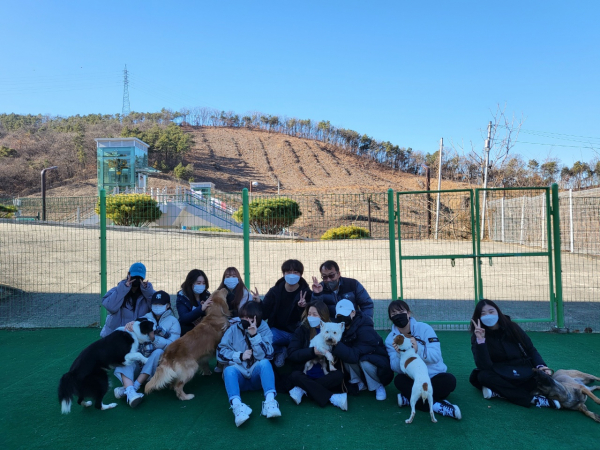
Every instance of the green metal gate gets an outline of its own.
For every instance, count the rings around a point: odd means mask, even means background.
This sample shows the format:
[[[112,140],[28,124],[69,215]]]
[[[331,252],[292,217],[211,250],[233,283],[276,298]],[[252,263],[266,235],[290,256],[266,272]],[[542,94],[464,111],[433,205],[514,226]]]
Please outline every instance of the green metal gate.
[[[560,248],[560,233],[556,233],[558,224],[558,201],[551,201],[551,189],[546,187],[528,187],[524,188],[500,188],[397,192],[394,215],[397,223],[398,267],[399,295],[393,292],[393,297],[405,300],[418,311],[420,319],[435,325],[468,324],[476,302],[483,298],[500,301],[504,312],[518,322],[542,323],[555,322],[562,328],[562,286],[560,274],[560,251],[552,251]],[[557,185],[553,185],[552,194],[558,195]],[[396,285],[392,278],[392,291]]]

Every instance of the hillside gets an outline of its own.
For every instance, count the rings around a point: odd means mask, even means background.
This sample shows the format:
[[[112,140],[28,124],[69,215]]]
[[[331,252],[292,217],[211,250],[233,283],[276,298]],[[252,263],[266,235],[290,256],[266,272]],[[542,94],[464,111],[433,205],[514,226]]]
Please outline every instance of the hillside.
[[[240,128],[212,127],[184,127],[185,132],[190,134],[195,142],[190,152],[185,155],[184,163],[194,165],[194,180],[214,182],[217,189],[228,192],[239,191],[254,181],[260,183],[254,190],[261,193],[277,193],[277,180],[283,193],[341,193],[382,192],[390,188],[397,190],[415,190],[424,188],[424,178],[397,171],[378,163],[315,140],[300,138],[278,133]],[[49,188],[48,196],[70,196],[95,195],[96,178]],[[172,188],[178,185],[188,185],[169,174],[160,174],[149,178],[149,187]],[[459,187],[455,182],[443,181],[443,188],[454,188]]]

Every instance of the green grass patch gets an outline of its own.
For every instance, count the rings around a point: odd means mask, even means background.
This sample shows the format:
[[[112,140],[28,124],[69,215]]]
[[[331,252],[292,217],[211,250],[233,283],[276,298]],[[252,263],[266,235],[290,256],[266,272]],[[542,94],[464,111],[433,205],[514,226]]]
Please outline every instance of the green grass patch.
[[[215,374],[207,377],[197,376],[187,386],[186,391],[197,395],[192,401],[181,402],[170,389],[150,394],[136,410],[130,409],[123,400],[115,400],[111,389],[105,398],[105,403],[118,402],[117,408],[103,412],[73,404],[71,415],[61,415],[57,395],[58,382],[82,349],[99,337],[99,329],[40,329],[32,331],[0,331],[0,356],[5,375],[0,391],[0,439],[2,449],[69,449],[73,448],[100,449],[226,449],[233,448],[256,449],[433,449],[503,449],[512,448],[597,449],[600,425],[578,412],[518,407],[500,399],[486,400],[467,381],[473,366],[469,335],[464,332],[439,332],[445,362],[458,381],[457,389],[448,399],[460,406],[464,419],[459,421],[439,416],[437,425],[431,422],[427,413],[418,412],[412,425],[403,423],[409,415],[409,408],[398,408],[396,401],[397,391],[393,385],[387,386],[388,400],[379,402],[371,392],[363,392],[357,397],[349,397],[349,409],[346,413],[332,406],[321,408],[305,398],[301,405],[295,405],[286,392],[277,396],[282,414],[281,418],[269,420],[260,416],[262,392],[242,393],[242,398],[253,410],[250,420],[239,429],[235,427],[221,375]],[[572,368],[600,375],[600,334],[565,335],[531,333],[533,341],[551,368]],[[600,406],[588,399],[587,407],[600,414]],[[111,374],[113,386],[118,382]]]

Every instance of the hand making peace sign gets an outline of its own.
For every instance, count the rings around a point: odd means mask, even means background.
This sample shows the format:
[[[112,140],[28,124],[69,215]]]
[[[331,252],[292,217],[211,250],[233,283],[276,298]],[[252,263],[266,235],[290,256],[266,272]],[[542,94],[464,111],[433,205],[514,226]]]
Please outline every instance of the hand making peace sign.
[[[255,285],[254,291],[250,291],[254,302],[260,302],[261,301],[259,293]]]
[[[323,286],[319,283],[318,279],[314,276],[312,278],[313,283],[312,288],[313,293],[318,294],[320,294],[323,290]]]
[[[298,304],[299,307],[304,308],[306,305],[306,291],[302,291],[304,292],[300,292],[300,298],[297,304]]]
[[[474,326],[474,333],[476,337],[478,343],[482,343],[485,342],[485,329],[482,328],[481,325],[480,319],[479,318],[476,324],[474,320],[472,320],[472,322]]]

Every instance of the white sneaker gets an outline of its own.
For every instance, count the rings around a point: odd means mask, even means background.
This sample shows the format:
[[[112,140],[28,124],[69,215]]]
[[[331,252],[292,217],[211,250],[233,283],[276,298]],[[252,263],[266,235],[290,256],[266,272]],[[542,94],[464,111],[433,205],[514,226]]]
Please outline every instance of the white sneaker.
[[[357,386],[359,391],[361,391],[366,390],[366,386],[365,385],[362,381],[357,384]]]
[[[560,403],[556,400],[551,400],[541,395],[535,395],[532,400],[532,402],[536,407],[541,408],[543,407],[555,409],[560,409]]]
[[[116,387],[114,390],[114,396],[116,399],[120,399],[122,398],[126,395],[125,391],[125,387],[121,386],[120,387]]]
[[[458,406],[452,404],[446,400],[441,401],[443,402],[435,402],[433,405],[433,411],[438,414],[445,416],[451,417],[457,420],[461,420],[462,416],[460,410]]]
[[[386,391],[384,386],[382,385],[380,385],[376,390],[376,400],[377,400],[381,401],[386,400]]]
[[[281,416],[281,412],[278,405],[277,401],[273,399],[273,400],[268,401],[264,401],[262,404],[262,408],[261,415],[267,416],[265,417],[267,418],[272,418],[279,417]]]
[[[289,391],[290,396],[295,402],[298,406],[301,402],[302,398],[306,393],[304,390],[297,386],[295,387]]]
[[[398,406],[400,407],[407,406],[410,404],[410,400],[399,393],[397,397],[398,399]]]
[[[144,395],[144,394],[139,393],[132,389],[131,391],[127,392],[127,401],[130,407],[135,408],[142,402]]]
[[[346,392],[341,394],[333,394],[330,398],[330,402],[335,406],[347,412],[348,408],[347,396]]]
[[[484,386],[483,388],[482,386],[482,391],[484,399],[499,398],[503,398],[503,397],[490,389]]]
[[[238,427],[248,420],[252,411],[250,407],[243,403],[241,403],[232,407],[235,418],[235,423],[237,427]]]

